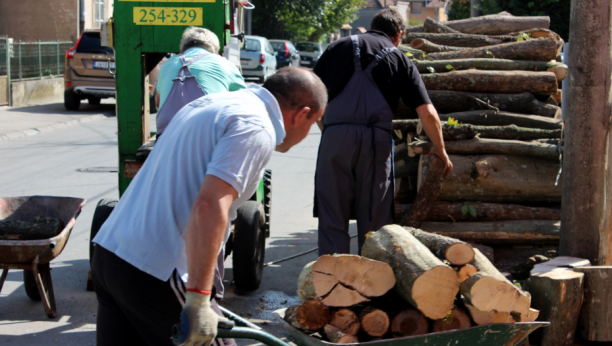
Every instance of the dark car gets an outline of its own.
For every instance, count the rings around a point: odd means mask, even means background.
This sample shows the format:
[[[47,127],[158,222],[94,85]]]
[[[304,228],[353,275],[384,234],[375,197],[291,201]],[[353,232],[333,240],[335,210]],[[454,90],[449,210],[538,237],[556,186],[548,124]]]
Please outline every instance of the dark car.
[[[300,66],[300,57],[299,53],[295,47],[290,41],[286,40],[269,40],[273,48],[277,54],[276,58],[277,62],[277,68],[288,66]]]

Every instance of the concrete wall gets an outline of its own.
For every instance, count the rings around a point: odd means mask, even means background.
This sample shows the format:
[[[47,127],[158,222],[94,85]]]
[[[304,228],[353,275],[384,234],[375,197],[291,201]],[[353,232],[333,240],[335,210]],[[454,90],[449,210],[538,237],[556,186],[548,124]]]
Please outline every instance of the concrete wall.
[[[0,105],[4,105],[8,104],[7,93],[7,76],[0,76]]]
[[[17,107],[31,105],[63,102],[64,82],[63,76],[62,77],[54,78],[38,80],[13,82],[11,84],[11,90],[12,98],[11,107]]]
[[[75,40],[77,28],[77,6],[78,0],[0,0],[0,35],[8,35],[16,40],[31,41],[36,41]]]

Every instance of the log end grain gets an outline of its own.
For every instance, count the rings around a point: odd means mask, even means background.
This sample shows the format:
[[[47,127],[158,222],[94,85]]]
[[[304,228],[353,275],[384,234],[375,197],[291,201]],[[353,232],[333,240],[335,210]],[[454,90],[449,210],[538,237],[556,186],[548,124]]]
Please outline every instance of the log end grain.
[[[466,329],[471,327],[471,321],[469,316],[466,312],[456,307],[450,311],[449,316],[443,319],[437,320],[432,323],[432,332],[439,332],[453,330]]]
[[[448,247],[445,254],[445,258],[452,264],[457,265],[464,265],[470,263],[474,259],[475,253],[472,246],[466,243],[458,242]]]
[[[356,314],[352,310],[345,308],[337,310],[332,314],[330,324],[341,330],[343,332],[347,334],[355,335],[359,332],[360,326],[360,322]]]
[[[334,287],[338,284],[338,280],[332,275],[318,272],[312,272],[312,284],[317,297],[322,297],[326,295],[332,291]]]
[[[458,270],[458,279],[460,283],[466,279],[471,275],[472,275],[479,271],[476,267],[470,264],[467,264],[463,266]]]
[[[426,334],[429,328],[429,324],[427,319],[418,309],[407,309],[395,315],[391,323],[391,331],[393,338],[397,337],[412,336]]]
[[[388,315],[384,311],[377,309],[373,309],[368,311],[362,315],[360,325],[361,323],[361,328],[364,332],[373,337],[381,337],[386,334],[389,328],[390,323]]]
[[[331,318],[330,313],[328,307],[321,302],[317,300],[311,300],[301,304],[297,311],[297,316],[298,322],[302,325],[306,326],[309,330],[316,330],[320,329],[330,322]]]
[[[425,272],[415,280],[412,290],[412,298],[417,303],[417,307],[426,317],[437,320],[445,317],[452,308],[454,304],[454,300],[459,290],[459,283],[457,277],[457,273],[451,268],[445,265],[441,265],[433,268]]]
[[[348,288],[341,284],[338,284],[329,294],[322,299],[322,303],[327,306],[336,307],[347,307],[366,302],[371,300],[365,297],[360,294],[355,290]]]

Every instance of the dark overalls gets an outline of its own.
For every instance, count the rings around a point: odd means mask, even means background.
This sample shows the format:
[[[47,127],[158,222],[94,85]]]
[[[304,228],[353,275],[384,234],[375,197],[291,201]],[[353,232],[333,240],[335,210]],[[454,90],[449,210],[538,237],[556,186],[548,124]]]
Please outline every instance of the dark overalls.
[[[388,103],[373,80],[371,71],[384,57],[397,48],[393,47],[386,48],[380,52],[364,71],[361,66],[359,43],[358,36],[354,35],[351,38],[353,45],[355,72],[340,94],[333,99],[327,106],[324,117],[324,127],[319,150],[315,180],[315,214],[319,219],[318,239],[319,255],[338,253],[350,253],[349,219],[357,219],[359,254],[365,238],[365,234],[370,231],[376,231],[386,224],[392,223],[394,186],[393,171],[393,152],[392,127],[393,113]]]
[[[161,108],[158,112],[156,119],[157,134],[158,138],[168,125],[172,119],[182,107],[196,99],[206,95],[206,94],[198,82],[195,76],[191,74],[189,66],[195,62],[211,54],[206,51],[192,59],[188,60],[182,54],[178,55],[183,66],[179,70],[177,77],[173,79],[173,85]]]

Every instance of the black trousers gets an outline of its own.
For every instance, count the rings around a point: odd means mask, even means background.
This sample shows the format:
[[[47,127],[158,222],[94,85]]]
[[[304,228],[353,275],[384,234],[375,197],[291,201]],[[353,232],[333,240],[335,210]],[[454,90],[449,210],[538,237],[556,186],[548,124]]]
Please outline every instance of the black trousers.
[[[139,345],[153,346],[162,345],[172,346],[171,336],[172,332],[172,326],[178,322],[185,297],[185,285],[175,271],[169,280],[164,282],[138,269],[109,251],[100,246],[96,246],[92,263],[92,276],[98,301],[97,328],[97,346],[135,346]],[[214,346],[225,346],[236,345],[233,339],[226,339],[221,342],[215,339]],[[222,316],[214,299],[211,306]]]

